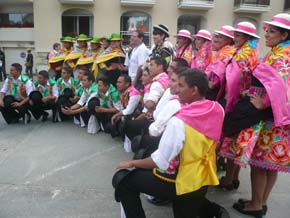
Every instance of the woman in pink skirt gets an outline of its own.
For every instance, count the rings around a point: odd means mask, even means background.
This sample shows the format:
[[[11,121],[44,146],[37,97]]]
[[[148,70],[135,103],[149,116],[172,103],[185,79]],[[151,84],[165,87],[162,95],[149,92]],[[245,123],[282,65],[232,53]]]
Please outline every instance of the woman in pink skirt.
[[[290,74],[290,14],[278,14],[272,18],[272,21],[267,21],[264,26],[266,31],[265,38],[266,46],[272,49],[269,52],[258,65],[253,72],[253,77],[262,84],[262,88],[253,87],[258,91],[251,93],[251,102],[259,111],[271,107],[273,114],[273,118],[263,120],[249,128],[245,129],[239,134],[235,147],[235,163],[244,166],[250,163],[251,167],[251,178],[252,196],[251,200],[240,199],[232,206],[241,213],[254,216],[259,218],[266,214],[267,208],[266,204],[277,177],[277,172],[290,172]]]

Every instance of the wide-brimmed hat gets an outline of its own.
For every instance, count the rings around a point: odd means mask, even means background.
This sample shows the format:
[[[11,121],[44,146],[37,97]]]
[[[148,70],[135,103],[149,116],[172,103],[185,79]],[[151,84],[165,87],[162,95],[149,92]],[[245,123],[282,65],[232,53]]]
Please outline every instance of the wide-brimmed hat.
[[[93,37],[91,41],[89,42],[92,43],[100,43],[100,38],[96,37]]]
[[[275,26],[289,30],[290,30],[290,14],[282,13],[275,15],[272,19],[271,21],[264,21],[264,23],[269,25],[269,24]]]
[[[234,28],[232,26],[228,25],[226,25],[222,26],[219,30],[215,30],[214,32],[220,34],[221,34],[228,37],[232,39],[234,38]]]
[[[3,99],[4,107],[7,107],[5,108],[10,107],[11,107],[11,104],[17,101],[14,96],[10,95],[6,95],[6,97],[5,95]]]
[[[239,32],[252,36],[256,38],[260,38],[256,33],[256,29],[255,25],[249,22],[240,22],[237,24],[236,25],[234,29],[235,32]]]
[[[111,41],[111,36],[110,35],[106,35],[100,38],[101,43],[103,40],[110,41]]]
[[[196,33],[198,34],[193,35],[193,38],[198,37],[200,37],[208,40],[212,40],[211,35],[211,33],[207,30],[203,29],[201,30],[200,30]]]
[[[155,28],[156,29],[157,29],[164,33],[168,38],[169,36],[169,30],[167,26],[163,24],[157,24],[159,25],[154,25],[153,28],[153,32]]]
[[[88,36],[84,34],[81,34],[75,38],[77,39],[75,40],[80,41],[88,41],[92,39],[90,38],[88,38]]]
[[[85,58],[79,58],[75,66],[87,65],[92,64],[93,64],[94,60],[93,57],[89,57]]]
[[[112,34],[111,35],[111,41],[119,41],[123,40],[120,34],[114,33]]]
[[[192,38],[191,33],[187,30],[183,29],[179,31],[178,32],[174,37],[184,37],[189,39],[192,40]]]
[[[100,102],[99,98],[95,97],[94,97],[90,99],[87,106],[88,106],[89,111],[91,112],[95,112],[95,108],[96,106],[100,106]]]
[[[63,37],[59,40],[62,42],[67,42],[74,43],[74,39],[70,36],[67,36]]]
[[[41,93],[41,92],[34,90],[36,91],[32,91],[29,95],[29,98],[33,103],[34,104],[36,105],[42,103],[42,97],[43,97]]]
[[[118,189],[119,185],[125,177],[129,175],[132,171],[131,171],[127,169],[121,169],[117,171],[114,175],[112,179],[112,185],[115,189],[115,194],[114,192],[115,198],[115,199],[118,203],[120,200],[118,197]]]

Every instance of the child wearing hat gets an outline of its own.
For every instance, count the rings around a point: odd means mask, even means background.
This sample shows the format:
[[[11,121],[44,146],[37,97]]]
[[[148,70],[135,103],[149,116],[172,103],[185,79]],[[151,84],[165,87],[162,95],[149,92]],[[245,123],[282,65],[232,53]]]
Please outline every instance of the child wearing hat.
[[[188,63],[189,66],[191,66],[192,56],[192,38],[191,33],[187,30],[183,29],[179,31],[178,32],[176,36],[175,34],[177,45],[177,51],[175,57],[177,58],[181,58],[185,59]]]

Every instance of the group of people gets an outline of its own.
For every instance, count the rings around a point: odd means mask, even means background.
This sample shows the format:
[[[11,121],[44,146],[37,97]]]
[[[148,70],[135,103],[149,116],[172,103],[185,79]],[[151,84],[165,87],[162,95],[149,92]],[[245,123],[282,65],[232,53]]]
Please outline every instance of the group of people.
[[[180,30],[176,35],[176,48],[169,40],[169,31],[166,25],[160,24],[153,27],[153,46],[150,51],[144,44],[144,33],[137,29],[131,33],[129,52],[125,52],[121,45],[122,39],[119,34],[91,39],[82,33],[76,39],[78,46],[73,46],[74,40],[68,36],[62,38],[62,46],[56,42],[48,56],[48,71],[40,71],[34,83],[22,73],[21,64],[11,64],[10,73],[0,92],[0,111],[8,124],[17,122],[21,119],[28,123],[32,114],[35,119],[46,121],[49,115],[47,109],[52,109],[52,122],[71,120],[76,124],[87,128],[88,133],[106,132],[124,139],[124,149],[128,152],[134,151],[134,159],[119,163],[112,181],[115,189],[115,200],[120,202],[122,215],[128,218],[145,217],[139,193],[144,193],[152,203],[172,202],[174,217],[183,218],[213,218],[230,217],[226,209],[205,197],[209,186],[216,186],[227,191],[238,189],[240,184],[238,176],[240,167],[251,166],[252,199],[239,199],[232,207],[241,213],[260,218],[267,213],[267,201],[277,178],[277,172],[290,172],[290,14],[279,14],[264,23],[266,46],[271,49],[260,62],[258,58],[259,38],[256,32],[256,28],[251,22],[240,22],[234,27],[226,25],[211,33],[207,30],[200,30],[194,36],[187,30]],[[219,179],[217,175],[217,163],[226,165],[226,175]],[[220,160],[216,161],[218,155]]]

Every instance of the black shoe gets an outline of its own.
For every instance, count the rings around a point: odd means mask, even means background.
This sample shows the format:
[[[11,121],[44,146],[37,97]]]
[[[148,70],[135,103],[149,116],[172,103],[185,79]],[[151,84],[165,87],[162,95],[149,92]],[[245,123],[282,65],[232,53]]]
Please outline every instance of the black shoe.
[[[44,112],[42,116],[42,122],[43,122],[47,121],[49,114],[46,112]]]
[[[216,213],[214,217],[217,218],[230,218],[230,216],[227,210],[223,207],[213,202],[211,202],[211,207],[213,207],[215,212]]]
[[[233,186],[234,189],[238,189],[240,184],[240,182],[237,178],[237,180],[233,180],[232,182]]]
[[[147,199],[149,203],[153,204],[157,206],[161,206],[170,204],[172,201],[167,199],[162,199],[154,197],[155,198],[149,199]]]
[[[225,178],[226,177],[222,176],[219,181],[221,183],[218,185],[218,189],[219,188],[225,191],[232,191],[234,189],[234,185],[233,184],[223,185],[222,184],[222,183]]]
[[[257,218],[262,218],[264,214],[263,213],[263,209],[259,210],[245,210],[245,205],[239,203],[235,203],[233,206],[234,209],[243,214],[249,215],[254,217]]]
[[[248,202],[250,201],[246,199],[240,199],[242,198],[238,199],[238,202],[237,203],[244,205]],[[263,205],[262,207],[263,213],[263,215],[266,215],[268,209],[267,205]]]

